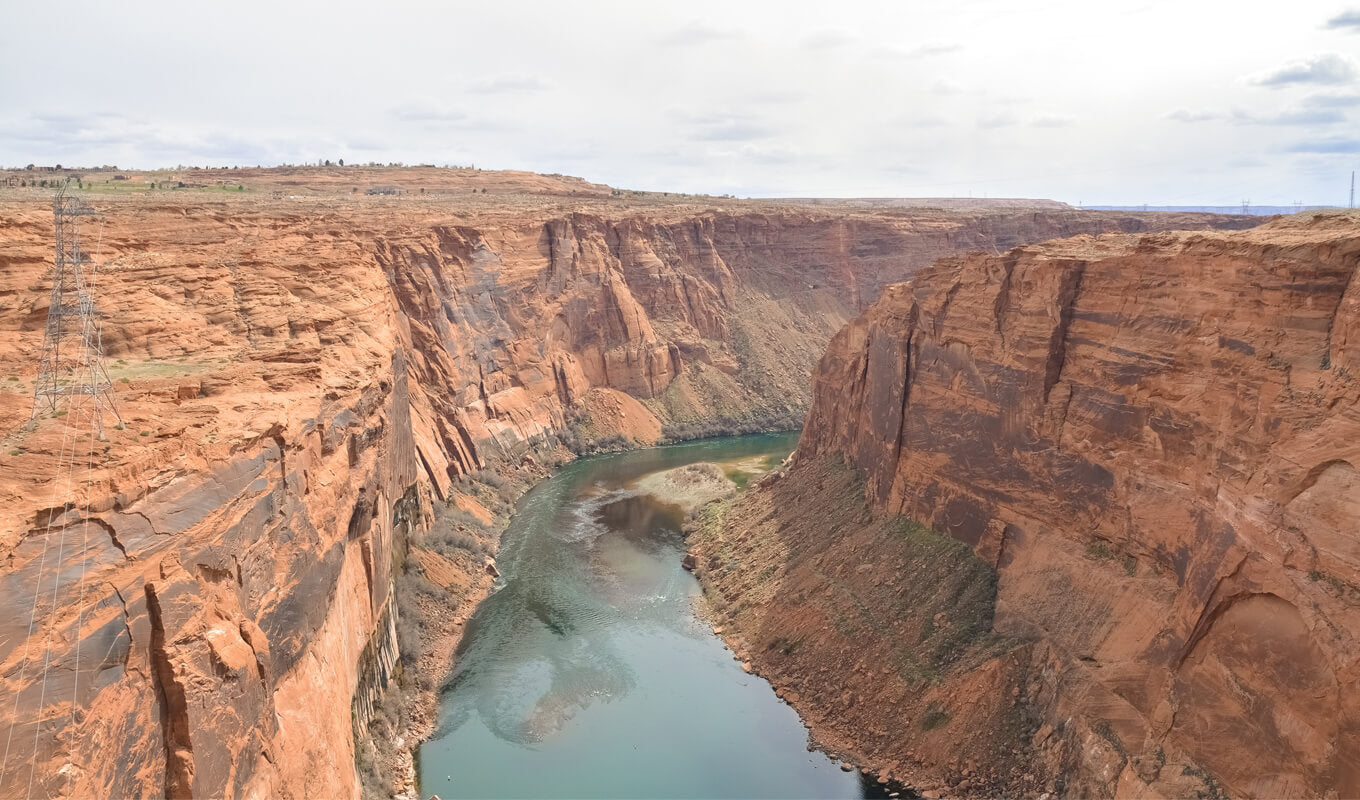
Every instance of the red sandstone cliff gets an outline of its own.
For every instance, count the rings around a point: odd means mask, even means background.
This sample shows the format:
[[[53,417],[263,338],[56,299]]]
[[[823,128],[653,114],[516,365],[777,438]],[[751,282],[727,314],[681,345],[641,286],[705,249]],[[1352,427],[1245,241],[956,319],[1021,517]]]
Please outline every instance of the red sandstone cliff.
[[[732,602],[758,602],[733,611],[762,667],[785,685],[797,685],[828,740],[916,785],[967,795],[1060,790],[1078,796],[1353,797],[1360,791],[1360,414],[1360,220],[1354,214],[1287,218],[1247,232],[1085,237],[944,261],[895,287],[835,337],[816,374],[813,407],[790,475],[726,511],[727,572],[716,558],[710,582]],[[937,664],[941,671],[915,682],[876,668],[923,664],[917,649],[966,615],[968,586],[949,583],[977,562],[995,569],[994,608],[976,607],[973,619],[992,620]],[[973,548],[942,573],[927,540],[882,533],[893,513],[920,520]],[[796,510],[808,492],[860,491],[831,465],[842,457],[859,470],[870,508],[856,524],[817,518],[819,507],[844,501],[823,493]],[[768,601],[730,576],[757,563],[762,548],[789,553]],[[798,620],[832,615],[841,590],[879,627],[848,621],[809,627]],[[828,666],[843,679],[830,685],[815,679]],[[772,646],[774,632],[787,629],[788,644]]]
[[[600,187],[582,186],[594,198],[452,205],[451,195],[369,200],[334,194],[308,200],[153,195],[131,199],[91,198],[108,219],[94,255],[109,263],[97,283],[104,344],[126,426],[101,443],[80,442],[88,467],[65,479],[55,468],[68,444],[64,419],[43,418],[33,432],[25,429],[44,318],[52,221],[45,198],[12,191],[0,204],[0,354],[7,386],[0,393],[0,551],[7,560],[0,592],[0,722],[18,721],[0,795],[25,784],[36,747],[35,785],[45,792],[91,796],[352,796],[358,793],[350,712],[372,652],[389,653],[391,571],[405,531],[428,523],[433,504],[459,499],[456,480],[490,462],[520,456],[528,440],[579,421],[596,435],[641,431],[655,439],[661,423],[705,423],[719,418],[772,419],[800,414],[808,401],[805,376],[830,334],[880,290],[942,254],[1077,233],[1189,224],[1247,224],[1239,220],[1058,211],[811,211],[758,203],[708,207],[656,204],[639,209],[604,199]],[[32,597],[48,598],[58,560],[66,589],[28,620]],[[26,657],[51,653],[45,688]]]

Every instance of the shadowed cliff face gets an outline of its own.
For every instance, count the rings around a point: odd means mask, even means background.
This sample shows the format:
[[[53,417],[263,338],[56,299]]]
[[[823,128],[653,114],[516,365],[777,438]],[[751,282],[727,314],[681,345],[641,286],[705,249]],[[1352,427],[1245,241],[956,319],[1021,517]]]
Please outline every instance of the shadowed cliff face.
[[[997,571],[994,630],[1028,644],[1030,663],[1014,680],[1015,691],[1045,724],[1017,741],[1020,768],[1080,795],[1138,795],[1147,789],[1173,797],[1220,790],[1232,796],[1354,796],[1360,788],[1360,511],[1356,500],[1360,434],[1360,224],[1352,214],[1281,220],[1247,232],[1076,238],[989,256],[944,260],[908,283],[889,288],[872,308],[836,335],[816,374],[813,405],[790,480],[829,457],[843,457],[861,470],[872,507],[918,519],[966,543]],[[940,761],[920,768],[947,784],[961,777]],[[961,741],[966,732],[946,727],[913,738]],[[955,705],[996,701],[968,696]]]
[[[457,478],[490,462],[517,461],[529,439],[575,424],[600,437],[620,432],[650,442],[665,424],[795,419],[810,401],[806,376],[833,331],[881,291],[943,254],[1078,233],[1174,225],[1245,224],[1234,219],[1047,211],[811,211],[806,209],[650,207],[646,214],[594,200],[598,213],[561,212],[555,205],[489,209],[461,217],[431,201],[242,199],[216,203],[109,199],[103,233],[86,230],[86,249],[107,263],[96,284],[105,348],[125,425],[102,443],[80,438],[82,422],[46,417],[25,431],[47,303],[52,221],[45,201],[0,201],[0,380],[0,552],[6,557],[0,600],[0,724],[18,720],[0,794],[26,786],[35,749],[34,784],[45,792],[92,796],[352,796],[358,793],[350,712],[360,658],[389,603],[393,553],[406,531],[429,522],[434,504],[458,499]],[[1307,494],[1299,514],[1343,514]],[[1352,479],[1339,467],[1319,472],[1319,486]],[[30,657],[51,653],[45,684]]]
[[[420,385],[451,388],[443,397],[429,396],[435,418],[458,422],[433,433],[445,446],[429,447],[432,471],[454,475],[476,467],[483,451],[496,452],[582,416],[594,434],[635,433],[637,419],[611,418],[607,407],[621,392],[644,402],[642,429],[656,430],[657,422],[683,427],[725,420],[784,424],[802,417],[809,401],[806,377],[830,335],[892,282],[951,252],[1002,247],[1085,231],[1134,230],[1166,225],[1244,224],[1239,220],[1189,217],[1143,218],[1070,212],[949,213],[929,211],[832,218],[792,212],[711,212],[616,217],[578,212],[546,221],[517,219],[485,225],[441,225],[375,234],[374,258],[388,277],[394,300],[409,328]],[[439,449],[457,454],[450,464],[441,462]]]

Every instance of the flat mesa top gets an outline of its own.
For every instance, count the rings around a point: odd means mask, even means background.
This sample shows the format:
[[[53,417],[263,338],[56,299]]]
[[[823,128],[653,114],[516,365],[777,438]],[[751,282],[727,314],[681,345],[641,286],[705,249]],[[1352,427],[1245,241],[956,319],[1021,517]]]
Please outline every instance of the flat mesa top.
[[[47,193],[69,177],[71,193],[103,203],[123,198],[154,199],[161,202],[246,201],[257,204],[264,200],[287,201],[325,200],[375,204],[455,201],[457,206],[470,209],[529,210],[567,204],[580,208],[631,208],[692,210],[697,207],[844,213],[851,210],[938,209],[965,211],[1010,209],[1073,210],[1070,206],[1053,200],[1014,198],[788,198],[743,200],[729,196],[621,189],[571,176],[508,170],[480,170],[469,167],[338,165],[300,167],[121,170],[113,168],[41,168],[0,171],[0,200],[21,199]]]
[[[123,170],[107,167],[0,170],[0,215],[24,216],[41,207],[50,220],[52,195],[57,186],[71,178],[70,191],[97,211],[129,217],[144,213],[256,215],[295,218],[337,214],[351,220],[399,215],[404,219],[442,219],[468,223],[541,224],[547,218],[586,214],[606,219],[644,219],[667,223],[703,215],[760,214],[828,221],[883,220],[896,224],[950,228],[960,220],[992,215],[1062,214],[1119,217],[1185,217],[1187,227],[1202,227],[1205,220],[1232,216],[1197,213],[1084,211],[1053,200],[1016,198],[755,198],[621,189],[571,176],[504,170],[481,170],[469,167],[338,165],[297,167]]]

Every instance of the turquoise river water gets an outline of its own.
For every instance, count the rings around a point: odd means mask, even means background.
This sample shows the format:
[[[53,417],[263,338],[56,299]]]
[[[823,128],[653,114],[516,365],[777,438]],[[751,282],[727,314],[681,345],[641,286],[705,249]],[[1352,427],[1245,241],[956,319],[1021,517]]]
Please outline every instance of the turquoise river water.
[[[498,562],[502,585],[483,602],[469,622],[450,682],[442,696],[438,733],[419,749],[421,795],[453,798],[858,798],[877,791],[820,753],[807,750],[806,732],[798,717],[761,678],[746,674],[694,610],[701,597],[697,581],[683,570],[682,510],[629,487],[637,478],[696,461],[781,460],[796,444],[795,433],[713,440],[584,459],[573,463],[525,495],[505,534]]]

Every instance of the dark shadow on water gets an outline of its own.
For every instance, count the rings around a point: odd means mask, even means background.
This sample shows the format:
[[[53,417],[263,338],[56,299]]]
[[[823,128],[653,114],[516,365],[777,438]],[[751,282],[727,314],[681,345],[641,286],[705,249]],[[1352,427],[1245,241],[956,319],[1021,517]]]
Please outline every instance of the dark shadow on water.
[[[562,637],[570,635],[575,629],[569,616],[560,612],[549,603],[537,598],[532,598],[525,601],[524,607],[531,613],[550,631],[557,636]]]
[[[623,498],[600,507],[597,517],[598,521],[613,532],[620,534],[632,544],[649,553],[660,553],[667,549],[673,549],[681,540],[680,532],[684,518],[684,511],[680,506],[662,502],[649,495],[638,495]]]

